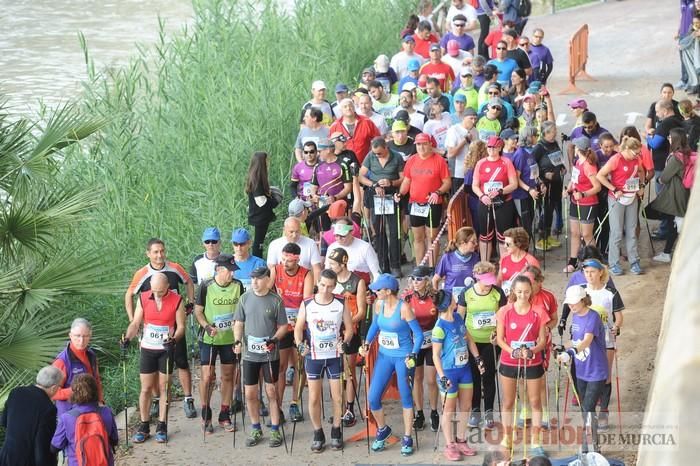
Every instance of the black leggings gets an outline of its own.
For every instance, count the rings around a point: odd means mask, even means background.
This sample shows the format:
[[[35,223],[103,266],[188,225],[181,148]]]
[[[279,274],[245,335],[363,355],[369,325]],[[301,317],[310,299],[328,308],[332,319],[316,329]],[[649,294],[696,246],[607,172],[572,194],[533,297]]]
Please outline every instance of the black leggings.
[[[671,215],[666,214],[662,214],[661,217],[663,219],[667,219],[669,227],[667,233],[665,246],[663,252],[668,254],[672,254],[673,247],[676,241],[678,236],[678,232],[674,221],[675,217]]]
[[[552,229],[553,217],[554,211],[557,205],[561,206],[563,186],[561,181],[557,180],[547,184],[547,191],[544,197],[544,214],[540,221],[539,230],[541,234],[543,233],[545,238],[548,237]]]
[[[270,223],[266,223],[264,224],[254,225],[254,238],[252,248],[252,255],[263,258],[263,246],[265,239]]]
[[[485,40],[489,33],[490,23],[490,19],[488,15],[484,14],[480,14],[477,18],[479,22],[480,28],[480,33],[478,39],[478,44],[477,46],[478,54],[485,58],[487,61],[490,57],[488,47],[485,43]]]
[[[483,385],[483,390],[484,408],[485,412],[493,411],[496,392],[496,363],[501,351],[500,347],[492,345],[491,343],[476,343],[480,356],[484,362],[486,371],[483,376],[480,374],[475,361],[470,354],[470,362],[472,373],[473,384],[472,407],[472,411],[481,411],[482,387]],[[494,347],[496,350],[496,359],[494,359]]]
[[[531,197],[528,196],[528,198],[515,200],[518,206],[518,212],[520,220],[520,225],[525,229],[528,234],[531,241],[535,240],[533,234],[534,210],[534,203]]]

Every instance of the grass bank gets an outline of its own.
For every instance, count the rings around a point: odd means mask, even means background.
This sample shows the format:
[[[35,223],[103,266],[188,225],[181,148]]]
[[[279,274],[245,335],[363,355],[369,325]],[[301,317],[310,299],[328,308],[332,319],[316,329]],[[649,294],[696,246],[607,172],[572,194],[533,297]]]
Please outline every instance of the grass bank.
[[[399,0],[301,0],[295,3],[295,16],[287,15],[272,2],[212,1],[196,3],[194,25],[173,39],[162,34],[160,42],[150,49],[142,48],[127,67],[96,73],[89,59],[89,37],[85,46],[90,80],[85,86],[85,108],[110,119],[110,124],[101,134],[101,139],[80,157],[72,158],[65,175],[91,186],[94,182],[105,187],[92,221],[84,224],[78,236],[101,248],[126,286],[133,271],[144,263],[144,244],[152,235],[165,239],[169,258],[188,267],[194,254],[201,250],[200,236],[204,226],[218,225],[227,236],[234,227],[246,225],[246,198],[242,190],[250,154],[259,149],[270,153],[272,183],[286,188],[301,106],[309,97],[311,81],[323,78],[332,90],[336,82],[352,83],[355,76],[380,53],[392,54],[399,46],[398,34],[412,5]],[[105,352],[115,354],[115,340],[127,325],[120,296],[109,300],[83,300],[75,305],[80,312],[97,321]],[[105,366],[108,402],[117,409],[122,405],[122,373],[112,357]],[[134,353],[128,368],[131,402],[138,382]],[[287,209],[278,208],[278,218],[283,219]],[[280,229],[273,229],[268,236],[274,239]]]

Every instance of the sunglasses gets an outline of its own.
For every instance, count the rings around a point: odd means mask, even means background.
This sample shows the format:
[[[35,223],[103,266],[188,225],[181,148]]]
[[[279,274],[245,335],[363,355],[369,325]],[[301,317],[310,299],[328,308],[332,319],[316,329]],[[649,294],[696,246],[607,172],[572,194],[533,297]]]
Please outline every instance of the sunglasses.
[[[497,110],[502,110],[502,107],[498,106],[493,106],[489,108],[492,108],[490,109]]]
[[[529,42],[522,42],[524,43],[519,43],[519,46],[525,46],[529,45]]]
[[[422,281],[427,280],[430,278],[427,276],[419,277],[411,276],[411,279],[415,281]]]
[[[205,239],[204,244],[217,244],[220,242],[217,240],[206,240]]]
[[[345,136],[341,135],[334,138],[332,138],[331,141],[334,142],[346,142],[347,140],[347,138]]]
[[[504,47],[497,47],[497,50],[506,50],[506,48]]]
[[[310,150],[312,151],[303,151],[304,154],[313,154],[317,152],[314,150]]]
[[[467,24],[465,23],[454,23],[452,24],[456,27],[463,27]]]
[[[236,247],[240,247],[245,245],[247,243],[241,243],[233,242],[233,246]]]

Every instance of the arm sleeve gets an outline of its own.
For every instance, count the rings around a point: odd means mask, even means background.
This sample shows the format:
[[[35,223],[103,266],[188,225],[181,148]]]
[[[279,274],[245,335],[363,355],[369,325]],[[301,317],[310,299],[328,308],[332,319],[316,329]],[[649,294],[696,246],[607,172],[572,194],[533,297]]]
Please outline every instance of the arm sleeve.
[[[648,146],[652,149],[656,149],[660,148],[663,143],[664,143],[665,139],[664,137],[658,134],[654,134],[654,136],[650,138],[647,138],[647,142]]]
[[[413,344],[412,353],[416,353],[420,352],[424,339],[423,332],[416,318],[412,320],[407,322],[412,330],[413,336]]]
[[[570,313],[570,309],[569,305],[565,303],[562,308],[562,314],[560,320],[561,321],[566,322]]]
[[[374,340],[379,332],[379,327],[377,321],[378,320],[376,315],[374,316],[373,317],[372,322],[365,338],[365,342],[370,345]]]

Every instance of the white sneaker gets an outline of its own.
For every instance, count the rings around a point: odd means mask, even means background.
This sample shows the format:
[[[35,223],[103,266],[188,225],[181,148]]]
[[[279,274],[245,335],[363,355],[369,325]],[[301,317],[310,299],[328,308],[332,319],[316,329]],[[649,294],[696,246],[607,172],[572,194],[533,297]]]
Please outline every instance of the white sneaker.
[[[661,253],[653,257],[653,261],[664,263],[670,263],[671,261],[671,255],[667,253]]]

